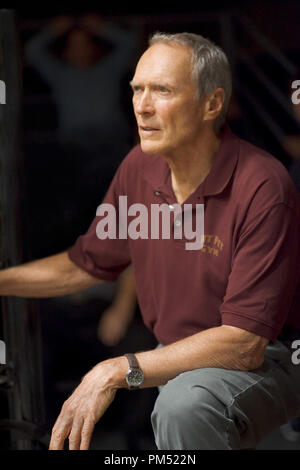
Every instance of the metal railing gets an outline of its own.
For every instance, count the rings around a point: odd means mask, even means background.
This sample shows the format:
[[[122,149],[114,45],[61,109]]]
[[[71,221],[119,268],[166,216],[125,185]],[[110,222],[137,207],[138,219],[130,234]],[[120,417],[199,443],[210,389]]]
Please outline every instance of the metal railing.
[[[263,88],[265,92],[273,102],[274,107],[276,106],[283,111],[290,121],[298,127],[300,127],[292,108],[291,97],[280,89],[272,77],[267,74],[257,63],[251,54],[244,48],[240,46],[235,36],[234,29],[234,24],[236,24],[249,34],[254,41],[260,46],[262,53],[267,54],[287,77],[287,82],[292,79],[296,75],[298,68],[289,58],[285,56],[275,44],[261,32],[253,22],[242,13],[233,13],[231,16],[231,27],[226,30],[227,34],[232,36],[227,42],[233,45],[234,51],[227,51],[228,55],[232,55],[234,59],[232,61],[233,73],[235,80],[235,86],[240,96],[246,100],[247,106],[255,112],[260,121],[268,130],[275,141],[282,146],[284,140],[286,136],[286,132],[283,128],[281,119],[272,116],[268,109],[266,102],[262,99],[258,99],[256,94],[252,91],[251,87],[247,87],[240,78],[236,70],[237,62],[245,67],[256,80],[257,88]],[[226,49],[226,40],[223,45],[225,51]]]

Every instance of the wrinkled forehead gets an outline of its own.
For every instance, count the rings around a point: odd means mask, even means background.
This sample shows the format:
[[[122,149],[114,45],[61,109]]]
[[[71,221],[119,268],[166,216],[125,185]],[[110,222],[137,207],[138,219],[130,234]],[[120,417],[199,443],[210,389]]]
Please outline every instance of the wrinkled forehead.
[[[134,80],[144,80],[148,78],[154,79],[154,80],[163,78],[169,81],[191,81],[192,64],[191,60],[192,56],[192,52],[190,48],[174,43],[155,43],[146,50],[141,57],[137,65],[134,77]]]

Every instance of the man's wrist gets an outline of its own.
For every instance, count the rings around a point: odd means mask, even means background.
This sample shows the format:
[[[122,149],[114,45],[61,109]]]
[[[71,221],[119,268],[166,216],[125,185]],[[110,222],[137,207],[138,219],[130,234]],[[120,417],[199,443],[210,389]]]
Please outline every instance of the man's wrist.
[[[115,358],[110,359],[99,364],[100,366],[105,364],[109,371],[106,374],[107,386],[110,388],[117,389],[124,388],[128,388],[128,386],[125,378],[128,370],[128,359],[124,356],[120,356]]]

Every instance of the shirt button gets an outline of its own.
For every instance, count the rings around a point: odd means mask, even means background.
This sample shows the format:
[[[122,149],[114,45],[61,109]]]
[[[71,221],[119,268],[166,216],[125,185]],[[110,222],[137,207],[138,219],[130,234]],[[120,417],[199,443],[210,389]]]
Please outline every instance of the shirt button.
[[[161,194],[160,191],[155,191],[155,195],[158,196]]]
[[[175,223],[176,226],[179,227],[181,226],[181,221],[180,220],[176,220]]]

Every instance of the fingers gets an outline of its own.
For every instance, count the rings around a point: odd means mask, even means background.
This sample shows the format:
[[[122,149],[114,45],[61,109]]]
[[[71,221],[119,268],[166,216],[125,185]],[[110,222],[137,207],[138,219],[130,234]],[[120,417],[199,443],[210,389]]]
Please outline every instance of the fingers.
[[[93,420],[91,419],[87,419],[84,423],[84,424],[82,428],[81,437],[80,450],[88,450],[89,448],[91,439],[95,424]]]
[[[70,399],[65,402],[54,426],[52,432],[49,450],[63,450],[65,441],[68,437],[69,443],[69,450],[88,450],[96,420],[95,412],[92,409],[85,406],[80,406],[73,400],[71,395]]]
[[[95,424],[94,420],[91,418],[75,417],[72,424],[66,425],[63,423],[59,423],[55,425],[52,432],[49,450],[64,450],[64,442],[68,437],[69,443],[69,450],[88,450],[93,432]]]
[[[83,419],[81,418],[77,418],[76,420],[74,419],[69,437],[69,450],[79,450],[81,441],[81,435],[83,423]]]
[[[67,401],[63,404],[61,412],[53,428],[49,449],[52,450],[62,450],[64,447],[64,443],[67,438],[69,439],[69,450],[88,450],[94,428],[96,423],[104,413],[113,400],[117,391],[117,387],[108,386],[105,382],[106,370],[111,370],[110,362],[114,362],[114,360],[109,361],[107,360],[97,365],[87,374],[83,378],[80,384],[74,391]]]
[[[70,432],[72,424],[71,422],[68,424],[64,424],[62,427],[60,424],[59,418],[58,418],[52,431],[50,443],[49,448],[49,450],[63,450],[64,446],[65,439],[66,439]]]
[[[95,424],[94,420],[92,418],[88,417],[84,419],[83,417],[79,417],[78,419],[74,420],[71,432],[69,436],[69,450],[89,450],[90,443],[94,428]]]

